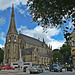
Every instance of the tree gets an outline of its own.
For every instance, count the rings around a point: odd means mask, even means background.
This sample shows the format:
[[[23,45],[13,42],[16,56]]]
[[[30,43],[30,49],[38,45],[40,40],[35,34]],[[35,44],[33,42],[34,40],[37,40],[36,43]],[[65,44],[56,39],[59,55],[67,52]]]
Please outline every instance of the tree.
[[[48,26],[51,27],[55,26],[56,28],[59,24],[60,27],[64,22],[65,24],[67,19],[68,20],[70,18],[71,18],[74,25],[75,25],[75,0],[28,0],[28,1],[27,5],[30,6],[30,13],[32,16],[33,21],[37,22],[39,22],[37,23],[42,25],[42,27],[47,28]],[[62,21],[63,16],[65,19],[65,20]]]
[[[57,63],[57,59],[58,57],[58,62],[61,62],[62,64],[62,54],[61,54],[59,49],[54,49],[53,52],[53,59],[54,63]]]
[[[62,55],[64,65],[66,61],[67,62],[69,63],[69,58],[71,55],[71,48],[69,44],[62,44],[64,45],[60,48],[60,52]]]
[[[3,61],[4,55],[4,51],[0,48],[0,65]]]

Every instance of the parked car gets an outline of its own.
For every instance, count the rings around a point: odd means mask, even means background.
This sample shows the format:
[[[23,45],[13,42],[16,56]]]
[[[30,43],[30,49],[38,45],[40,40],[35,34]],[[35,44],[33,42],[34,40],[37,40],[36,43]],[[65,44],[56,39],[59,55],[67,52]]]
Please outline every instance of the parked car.
[[[49,70],[50,69],[50,65],[47,65],[45,68],[45,70]]]
[[[12,69],[13,70],[16,68],[8,66],[5,68],[8,70]]]
[[[39,66],[32,66],[30,70],[30,73],[42,73],[43,71],[43,69]]]
[[[5,70],[6,68],[1,66],[0,64],[0,69]]]
[[[15,70],[15,68],[13,67],[9,67],[13,70]]]
[[[61,70],[64,71],[72,71],[72,67],[67,66],[63,66]]]
[[[67,67],[67,71],[71,71],[72,73],[72,67]]]
[[[58,64],[54,64],[50,66],[50,71],[55,72],[61,72],[61,69]]]
[[[5,67],[1,67],[1,69],[5,70],[6,68]]]
[[[12,69],[8,66],[6,66],[6,69],[8,70]]]

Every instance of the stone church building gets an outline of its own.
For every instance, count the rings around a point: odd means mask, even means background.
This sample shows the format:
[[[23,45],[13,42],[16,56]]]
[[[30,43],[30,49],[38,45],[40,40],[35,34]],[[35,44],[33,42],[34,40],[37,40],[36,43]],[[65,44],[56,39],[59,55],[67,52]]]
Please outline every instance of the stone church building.
[[[37,39],[31,37],[20,33],[18,34],[16,27],[15,21],[14,6],[13,4],[12,6],[12,10],[10,24],[6,37],[5,50],[4,54],[5,56],[5,61],[4,59],[5,63],[11,64],[13,62],[18,62],[20,57],[20,49],[21,51],[21,57],[24,63],[25,62],[32,62],[33,66],[35,63],[35,65],[39,64],[39,65],[43,64],[41,65],[46,65],[51,64],[52,56],[52,47],[48,46],[50,47],[48,47],[44,40],[43,38],[43,41],[41,41]]]

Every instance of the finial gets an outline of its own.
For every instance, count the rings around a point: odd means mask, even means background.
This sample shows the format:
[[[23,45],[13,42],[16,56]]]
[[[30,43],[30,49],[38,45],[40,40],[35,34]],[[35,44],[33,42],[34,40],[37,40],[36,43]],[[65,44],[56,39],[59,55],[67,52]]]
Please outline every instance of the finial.
[[[19,34],[21,34],[21,31],[19,31]]]
[[[43,43],[45,43],[44,38],[43,39]]]
[[[52,47],[51,45],[51,49],[52,51]]]
[[[10,15],[14,16],[14,4],[12,4],[12,14]]]
[[[49,48],[50,50],[50,46],[49,44]]]
[[[12,7],[14,7],[14,3],[13,2]]]
[[[39,36],[38,39],[39,40],[40,40]]]

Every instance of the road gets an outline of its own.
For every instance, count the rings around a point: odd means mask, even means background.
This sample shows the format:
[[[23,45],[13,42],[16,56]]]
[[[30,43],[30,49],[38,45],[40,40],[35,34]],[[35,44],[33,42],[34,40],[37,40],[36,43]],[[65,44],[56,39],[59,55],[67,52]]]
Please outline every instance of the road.
[[[46,73],[34,74],[25,74],[28,75],[75,75],[75,73],[73,72],[46,72]]]
[[[75,72],[53,72],[45,71],[44,73],[34,74],[30,74],[29,72],[27,73],[28,72],[16,71],[10,70],[6,70],[4,71],[0,71],[0,75],[75,75]]]

